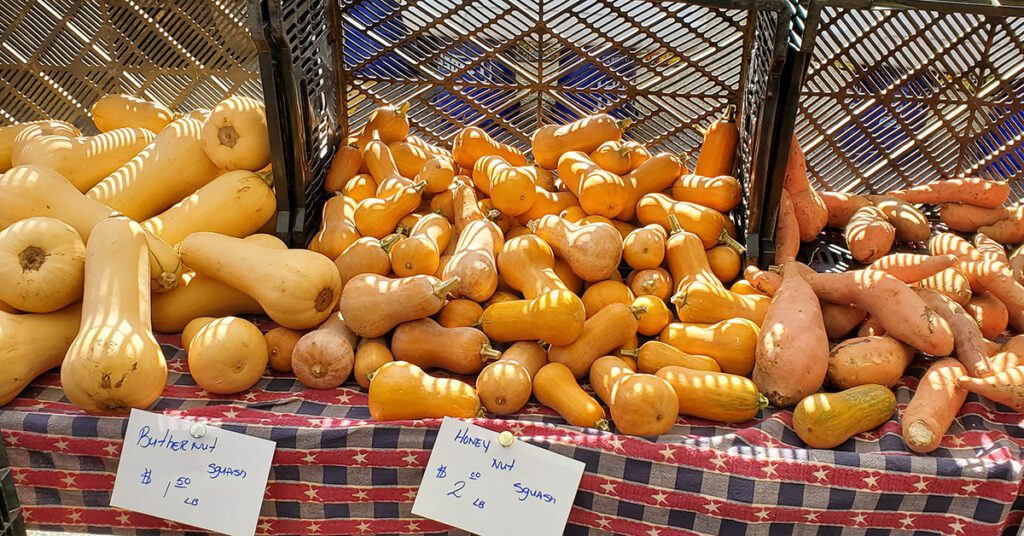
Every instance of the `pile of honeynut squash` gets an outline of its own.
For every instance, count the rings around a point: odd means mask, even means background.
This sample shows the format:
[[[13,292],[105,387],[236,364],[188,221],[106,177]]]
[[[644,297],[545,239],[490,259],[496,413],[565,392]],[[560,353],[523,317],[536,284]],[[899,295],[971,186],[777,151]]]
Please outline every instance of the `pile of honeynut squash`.
[[[268,233],[277,207],[269,175],[270,154],[264,107],[252,98],[230,97],[212,109],[176,114],[161,104],[109,94],[90,109],[99,135],[85,136],[64,121],[41,121],[0,128],[0,403],[7,403],[38,375],[58,366],[67,399],[87,412],[117,413],[153,405],[167,384],[167,365],[152,332],[181,333],[191,375],[209,393],[234,394],[253,388],[269,367],[313,389],[333,389],[351,381],[368,390],[371,415],[378,420],[514,414],[533,397],[574,425],[642,436],[665,434],[681,414],[719,422],[747,422],[765,406],[794,407],[793,427],[809,447],[830,448],[889,419],[898,408],[892,390],[917,352],[935,358],[900,417],[904,441],[915,452],[937,449],[969,391],[1024,411],[1024,338],[994,339],[1024,327],[1023,255],[1003,248],[1024,241],[1024,207],[1007,207],[1008,185],[976,179],[945,180],[875,197],[815,191],[809,184],[802,152],[793,144],[779,218],[777,268],[745,268],[728,213],[741,202],[741,186],[731,174],[738,137],[731,109],[708,128],[693,171],[685,158],[621,140],[628,123],[600,113],[566,125],[544,125],[532,137],[532,159],[471,126],[456,134],[449,149],[410,134],[406,106],[381,106],[335,154],[325,185],[329,193],[320,228],[308,249],[291,249]],[[794,259],[800,242],[815,240],[825,227],[844,228],[850,251],[867,268],[820,275]],[[933,234],[918,205],[935,204],[949,229],[974,234],[972,242],[952,232]],[[928,254],[890,253],[895,242],[928,242]],[[241,315],[266,315],[279,326],[265,333]]]

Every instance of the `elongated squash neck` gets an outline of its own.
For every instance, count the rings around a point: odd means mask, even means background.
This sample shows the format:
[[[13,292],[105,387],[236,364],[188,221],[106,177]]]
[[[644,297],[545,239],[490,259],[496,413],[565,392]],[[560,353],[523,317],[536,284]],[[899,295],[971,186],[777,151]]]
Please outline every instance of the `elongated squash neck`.
[[[116,329],[129,329],[151,331],[151,321],[149,251],[141,228],[134,224],[115,225],[109,220],[98,225],[87,248],[85,271],[85,284],[82,306],[83,312],[82,329],[105,327]],[[114,321],[119,320],[130,325],[118,325]]]

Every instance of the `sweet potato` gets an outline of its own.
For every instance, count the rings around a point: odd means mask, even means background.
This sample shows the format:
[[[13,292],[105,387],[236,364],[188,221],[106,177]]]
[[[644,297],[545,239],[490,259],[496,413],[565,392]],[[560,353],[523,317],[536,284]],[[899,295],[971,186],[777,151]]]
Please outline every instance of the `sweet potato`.
[[[877,317],[871,316],[870,315],[865,318],[863,323],[859,327],[857,333],[857,337],[880,336],[885,335],[885,329],[880,323]]]
[[[1024,367],[1019,366],[1001,371],[985,378],[974,378],[967,376],[962,376],[957,379],[957,386],[1009,407],[1020,413],[1024,413]]]
[[[1014,279],[1020,283],[1024,284],[1024,244],[1014,250],[1009,257],[1008,264]]]
[[[1017,335],[1012,337],[1002,344],[1000,350],[1001,352],[1014,354],[1016,356],[1024,363],[1024,335]]]
[[[893,253],[885,256],[870,264],[869,269],[883,271],[905,283],[911,284],[931,276],[956,264],[959,259],[954,255],[929,255],[905,253]]]
[[[972,275],[985,290],[989,292],[1006,306],[1009,316],[1009,323],[1019,332],[1024,332],[1024,286],[1014,280],[1008,266],[1004,263],[997,261],[984,261],[980,262],[961,263],[962,268]]]
[[[829,355],[826,379],[828,383],[842,389],[868,384],[879,384],[891,388],[898,382],[914,357],[914,350],[897,340],[887,336],[869,336],[849,339],[833,347]]]
[[[858,270],[844,273],[808,274],[804,276],[819,297],[828,301],[841,304],[854,304],[876,317],[889,335],[910,345],[920,351],[937,356],[948,356],[954,348],[953,334],[947,322],[924,303],[922,299],[906,284],[887,274],[872,270]]]
[[[773,272],[760,270],[756,265],[750,265],[744,271],[744,278],[756,289],[761,293],[772,297],[777,291],[782,282],[782,276]]]
[[[978,324],[984,337],[992,339],[1006,331],[1009,319],[1008,311],[1005,305],[988,292],[974,293],[965,308]]]
[[[989,357],[991,362],[992,356],[1003,352],[1003,344],[989,339],[985,339],[986,353]]]
[[[829,348],[818,300],[809,284],[797,271],[787,267],[782,284],[772,300],[762,325],[755,354],[755,363],[752,378],[771,403],[779,407],[792,406],[808,395],[817,391],[823,383],[827,369]]]
[[[987,208],[995,208],[1001,206],[1008,199],[1010,192],[1010,186],[1005,181],[991,181],[978,178],[966,178],[937,181],[907,189],[888,192],[890,196],[915,204],[937,204],[959,202]]]
[[[850,251],[854,259],[862,263],[870,263],[889,253],[895,239],[895,228],[887,220],[881,210],[873,206],[857,209],[845,228],[845,237]]]
[[[776,234],[775,264],[784,264],[795,261],[800,248],[800,235],[799,224],[789,195],[784,189],[781,194]]]
[[[1011,215],[1011,210],[1006,207],[987,208],[961,203],[943,203],[939,209],[939,217],[950,229],[963,232],[975,232],[981,227],[991,225]]]
[[[992,374],[991,366],[988,361],[984,338],[976,321],[960,305],[948,298],[930,289],[915,289],[928,307],[932,309],[949,324],[954,336],[955,356],[964,366],[972,376],[983,377]]]
[[[1002,244],[1018,244],[1024,242],[1024,205],[1020,205],[1012,209],[1010,216],[990,225],[979,227],[978,231],[988,236],[994,240]]]
[[[972,295],[971,286],[967,277],[957,268],[948,268],[937,273],[914,284],[915,287],[932,289],[948,297],[961,305],[966,305],[969,301]]]
[[[905,242],[923,242],[928,240],[931,234],[931,228],[926,216],[907,202],[887,196],[875,195],[864,196],[875,206],[881,210],[888,220],[895,228],[897,240]]]
[[[928,248],[930,255],[941,255],[952,254],[964,261],[972,261],[981,260],[984,258],[971,243],[956,234],[945,232],[935,234],[929,241]]]
[[[783,187],[788,192],[798,224],[800,241],[805,242],[814,240],[824,228],[828,220],[828,210],[824,202],[818,194],[809,183],[807,175],[807,168],[805,156],[794,135],[791,143]]]
[[[912,450],[919,453],[926,453],[935,450],[941,442],[943,436],[949,428],[966,399],[967,391],[957,385],[958,379],[966,374],[966,370],[960,362],[951,358],[944,358],[934,362],[922,378],[910,402],[904,410],[900,418],[903,438],[906,445]]]
[[[835,192],[829,192],[828,191],[818,193],[826,206],[828,214],[827,226],[834,228],[844,228],[847,224],[854,213],[861,208],[872,204],[866,197],[858,195]]]
[[[849,305],[835,304],[821,300],[820,306],[827,335],[830,340],[837,340],[841,339],[847,335],[855,328],[863,322],[866,316],[866,312],[855,305]]]
[[[1001,244],[982,232],[978,232],[973,239],[973,243],[978,252],[986,259],[1000,261],[1004,263],[1009,263],[1005,248]]]
[[[994,374],[1024,365],[1024,361],[1016,354],[1005,352],[999,352],[989,357],[989,361],[992,366],[993,374]]]

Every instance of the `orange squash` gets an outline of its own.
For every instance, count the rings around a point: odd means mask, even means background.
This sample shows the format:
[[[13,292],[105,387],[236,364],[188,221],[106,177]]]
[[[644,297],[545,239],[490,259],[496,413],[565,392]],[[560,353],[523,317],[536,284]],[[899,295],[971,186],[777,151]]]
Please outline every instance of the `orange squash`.
[[[612,218],[618,216],[625,206],[628,189],[626,181],[621,177],[602,169],[583,152],[571,151],[561,155],[558,164],[559,177],[568,189],[578,196],[580,205],[587,214],[596,215]]]
[[[672,315],[666,304],[662,299],[649,295],[646,295],[635,298],[631,305],[634,310],[639,312],[638,321],[638,334],[646,336],[653,336],[658,334],[672,321]]]
[[[672,187],[672,197],[678,201],[690,202],[709,207],[722,212],[727,212],[737,207],[742,199],[742,187],[736,178],[726,175],[711,177],[690,174],[686,174],[679,177]]]
[[[516,218],[521,225],[527,225],[530,221],[541,218],[546,215],[558,215],[568,209],[575,207],[579,207],[579,201],[574,193],[567,191],[547,191],[538,190],[533,203],[529,210]]]
[[[547,242],[558,255],[566,260],[575,274],[587,281],[600,281],[608,278],[618,267],[622,253],[622,237],[611,225],[599,223],[577,226],[552,215],[548,215],[531,223],[530,227],[533,232]]]
[[[359,238],[347,247],[334,261],[339,273],[342,289],[354,276],[365,273],[371,273],[379,275],[386,275],[391,272],[391,266],[389,254],[390,250],[399,239],[399,235],[391,235],[381,240],[370,237]]]
[[[725,245],[718,245],[706,251],[707,260],[712,271],[719,281],[725,284],[732,283],[739,275],[742,264],[742,259],[740,254],[735,248]]]
[[[499,342],[509,342],[525,340],[541,340],[554,345],[567,345],[576,340],[584,328],[585,312],[582,302],[575,294],[564,290],[553,290],[540,295],[532,299],[506,301],[495,303],[485,308],[480,320],[481,327],[491,340]]]
[[[533,380],[533,389],[534,395],[540,403],[556,411],[565,419],[568,424],[575,426],[596,428],[600,430],[608,431],[609,427],[604,410],[596,400],[588,394],[580,387],[569,368],[559,363],[550,363],[540,369]]]
[[[617,217],[622,220],[632,220],[636,214],[637,205],[643,196],[665,190],[673,184],[683,171],[683,166],[678,157],[669,153],[660,153],[647,160],[641,165],[623,178],[627,187],[627,195],[624,203],[624,207]]]
[[[768,400],[759,391],[756,384],[747,378],[739,375],[708,371],[700,371],[678,366],[668,366],[659,370],[656,375],[667,380],[676,393],[678,404],[678,413],[718,422],[731,423],[745,422],[756,417],[760,410],[768,406]]]
[[[395,360],[386,340],[381,338],[368,338],[359,341],[354,357],[353,375],[360,386],[365,389],[370,386],[370,377],[383,365]]]
[[[483,309],[479,303],[466,299],[455,299],[448,302],[443,308],[438,315],[438,323],[443,326],[448,328],[465,327],[472,327],[478,325]]]
[[[729,236],[724,218],[721,213],[713,209],[692,203],[675,201],[663,194],[654,193],[643,196],[637,204],[636,218],[644,225],[657,224],[666,229],[673,229],[668,217],[671,213],[676,217],[682,229],[697,235],[707,249],[722,243],[730,244],[737,249],[743,248]]]
[[[635,372],[623,359],[609,355],[598,358],[592,365],[589,372],[589,382],[593,390],[600,400],[606,404],[611,406],[612,398],[613,388],[617,382],[627,376],[634,374]]]
[[[611,140],[603,143],[589,153],[589,157],[604,170],[620,176],[628,173],[634,169],[632,166],[631,151],[621,140]]]
[[[701,281],[694,281],[682,285],[672,299],[677,309],[677,316],[681,322],[698,323],[713,323],[730,318],[746,318],[760,325],[768,309],[771,298],[765,296],[743,295],[733,293],[718,284],[714,285]]]
[[[339,305],[339,309],[349,328],[361,337],[373,338],[382,336],[399,324],[433,315],[440,311],[449,292],[458,283],[457,279],[442,281],[431,276],[421,275],[397,279],[392,279],[374,274],[361,274],[351,279],[344,289]]]
[[[497,359],[501,353],[492,348],[486,335],[479,330],[471,327],[447,328],[428,318],[423,318],[398,325],[391,339],[391,350],[396,360],[406,361],[425,369],[440,368],[458,374],[474,374],[480,371],[487,361]]]
[[[617,281],[608,280],[595,283],[589,286],[581,297],[587,314],[588,319],[594,316],[596,313],[612,303],[618,303],[626,305],[632,304],[635,298],[633,293],[630,288],[623,283]]]
[[[363,156],[357,144],[352,143],[350,144],[342,144],[333,157],[325,180],[324,187],[327,192],[332,193],[341,191],[346,187],[348,183],[358,175],[359,171],[363,164]]]
[[[354,199],[358,202],[371,198],[376,197],[379,187],[378,183],[368,174],[357,174],[342,187],[340,191],[344,196]]]
[[[685,231],[675,230],[668,240],[666,247],[666,259],[672,280],[675,284],[677,290],[689,283],[697,281],[718,287],[723,287],[722,282],[715,274],[711,267],[707,253],[701,240],[697,235]],[[671,222],[675,222],[674,215]]]
[[[460,281],[453,291],[454,295],[482,302],[491,296],[497,288],[497,277],[496,256],[503,246],[503,238],[500,229],[492,222],[485,220],[476,220],[468,224],[461,232],[453,255],[444,267],[443,278],[459,277]]]
[[[389,143],[399,141],[407,138],[410,126],[408,120],[408,113],[410,106],[408,101],[397,105],[380,106],[372,112],[362,130],[359,140],[362,148],[370,140],[375,133],[382,142]]]
[[[614,303],[605,307],[585,321],[583,328],[578,337],[572,343],[565,345],[553,345],[549,350],[549,361],[566,365],[572,372],[576,378],[581,378],[588,373],[590,367],[597,358],[607,354],[624,342],[626,338],[636,333],[637,322],[635,313],[629,305]]]
[[[435,214],[430,214],[420,218],[410,230],[408,238],[397,242],[390,250],[390,265],[395,274],[401,277],[435,274],[440,265],[440,254],[447,248],[451,235],[451,227],[448,221],[442,216]]]
[[[525,367],[517,362],[503,360],[487,365],[479,374],[476,381],[476,387],[484,407],[491,413],[498,415],[509,415],[522,409],[528,401],[532,393],[532,379]]]
[[[721,118],[714,121],[706,131],[694,172],[695,174],[707,177],[715,177],[725,175],[732,175],[739,138],[738,128],[735,122],[736,111],[734,105],[728,105]]]
[[[512,344],[502,353],[500,361],[512,361],[520,364],[526,369],[532,379],[540,369],[542,367],[548,363],[547,353],[541,345],[534,341],[520,341]]]
[[[650,295],[667,301],[674,292],[673,280],[670,274],[664,268],[658,268],[636,271],[630,274],[630,278],[627,279],[627,283],[636,296]]]
[[[360,238],[359,234],[352,220],[346,215],[345,206],[346,200],[344,196],[337,195],[330,198],[326,201],[323,207],[320,230],[314,239],[319,252],[332,259],[336,259],[354,242]]]
[[[672,385],[662,378],[651,374],[631,374],[622,378],[613,386],[610,413],[618,432],[622,434],[640,436],[656,436],[665,434],[672,430],[678,414],[678,399]]]
[[[277,327],[265,333],[264,336],[268,352],[268,364],[271,369],[278,372],[291,372],[292,368],[291,359],[294,348],[299,339],[304,335],[304,331],[293,330],[282,327]],[[183,342],[185,337],[183,332]]]
[[[375,371],[370,381],[368,403],[371,416],[376,421],[387,421],[450,417],[467,419],[479,416],[482,412],[480,399],[475,389],[466,383],[453,379],[431,377],[420,368],[410,363],[399,361],[394,361],[385,364]]]
[[[546,292],[554,290],[568,290],[566,286],[554,271],[555,258],[551,249],[544,240],[535,235],[524,235],[507,240],[497,258],[498,271],[504,275],[504,279],[512,288],[521,292],[525,298],[532,299]]]
[[[684,352],[666,343],[658,341],[648,341],[635,351],[623,351],[622,355],[636,358],[639,372],[654,374],[662,368],[668,366],[681,366],[691,369],[717,372],[721,370],[717,362],[708,356]]]
[[[422,190],[426,185],[426,181],[421,181],[410,186],[401,186],[391,195],[383,199],[377,198],[370,198],[362,201],[357,205],[353,218],[357,229],[362,236],[381,238],[393,232],[397,226],[400,219],[415,210],[420,203]]]
[[[500,156],[514,166],[522,166],[527,164],[526,160],[521,151],[509,145],[503,144],[492,138],[482,129],[475,127],[468,127],[461,130],[456,136],[453,141],[452,157],[457,164],[466,169],[473,169],[477,160],[484,156],[493,155]]]
[[[604,142],[621,139],[624,128],[630,124],[630,120],[618,120],[607,114],[599,114],[585,117],[566,125],[543,125],[534,134],[531,140],[534,158],[539,166],[546,169],[556,169],[560,157],[565,153],[571,151],[580,151],[587,154],[593,151]]]
[[[740,318],[730,318],[713,324],[671,323],[660,333],[659,340],[687,353],[692,354],[709,356],[717,362],[723,372],[747,376],[753,369],[757,342],[760,332],[759,326],[751,320]]]
[[[667,235],[664,229],[659,225],[654,224],[639,228],[629,233],[623,240],[623,260],[633,268],[637,270],[651,269],[659,267],[665,259]]]

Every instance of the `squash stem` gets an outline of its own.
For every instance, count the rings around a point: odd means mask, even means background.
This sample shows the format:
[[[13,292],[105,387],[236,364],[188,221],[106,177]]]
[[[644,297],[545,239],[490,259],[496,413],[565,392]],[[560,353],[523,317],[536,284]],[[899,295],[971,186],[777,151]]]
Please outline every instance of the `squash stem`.
[[[535,233],[537,229],[538,225],[538,220],[536,219],[532,219],[534,220],[529,220],[526,225],[527,228],[533,233]]]
[[[486,362],[498,360],[501,356],[501,352],[496,349],[492,347],[488,344],[484,343],[481,348],[480,352],[483,362],[487,363]]]
[[[758,393],[758,402],[757,406],[759,410],[765,408],[769,405],[769,401],[762,393]]]
[[[773,273],[782,274],[783,272],[783,265],[779,264],[774,264],[776,265],[771,265],[768,267],[768,271]]]
[[[263,182],[269,187],[273,187],[274,183],[273,174],[271,170],[266,172],[257,172],[256,175],[260,177]],[[336,195],[341,193],[340,192],[336,192]]]
[[[624,130],[628,127],[633,123],[633,119],[626,118],[616,121],[617,126],[620,130]]]
[[[687,296],[682,289],[670,298],[671,303],[673,303],[678,308],[685,307],[686,303],[686,298]]]
[[[405,117],[410,109],[411,105],[407,100],[399,105],[396,110],[396,115],[399,117]]]
[[[496,209],[492,209],[488,211],[485,218],[491,221],[495,221],[500,218],[501,214],[501,212]]]
[[[606,432],[610,432],[610,426],[607,419],[602,418],[595,422],[594,428]]]
[[[734,239],[728,234],[727,230],[723,228],[719,237],[719,243],[727,246],[733,249],[738,253],[742,254],[746,252],[746,250],[744,246]]]
[[[459,284],[461,280],[460,276],[453,276],[452,278],[435,283],[433,288],[435,297],[436,296],[443,299]]]
[[[634,317],[638,319],[644,314],[648,311],[648,307],[644,305],[635,305],[631,307],[631,312]]]
[[[402,237],[402,235],[398,233],[393,233],[380,240],[380,244],[382,249],[389,253],[391,249]]]
[[[725,109],[722,118],[725,122],[734,123],[736,118],[736,108],[734,104],[729,104]]]
[[[635,348],[633,349],[622,349],[619,351],[620,355],[626,356],[628,357],[637,358],[639,354],[639,348]]]
[[[413,188],[415,192],[420,192],[424,190],[428,184],[429,183],[425,180],[421,180],[413,184],[412,188]]]
[[[670,225],[670,234],[674,235],[684,231],[680,224],[676,215],[672,213],[668,213],[668,218]]]

